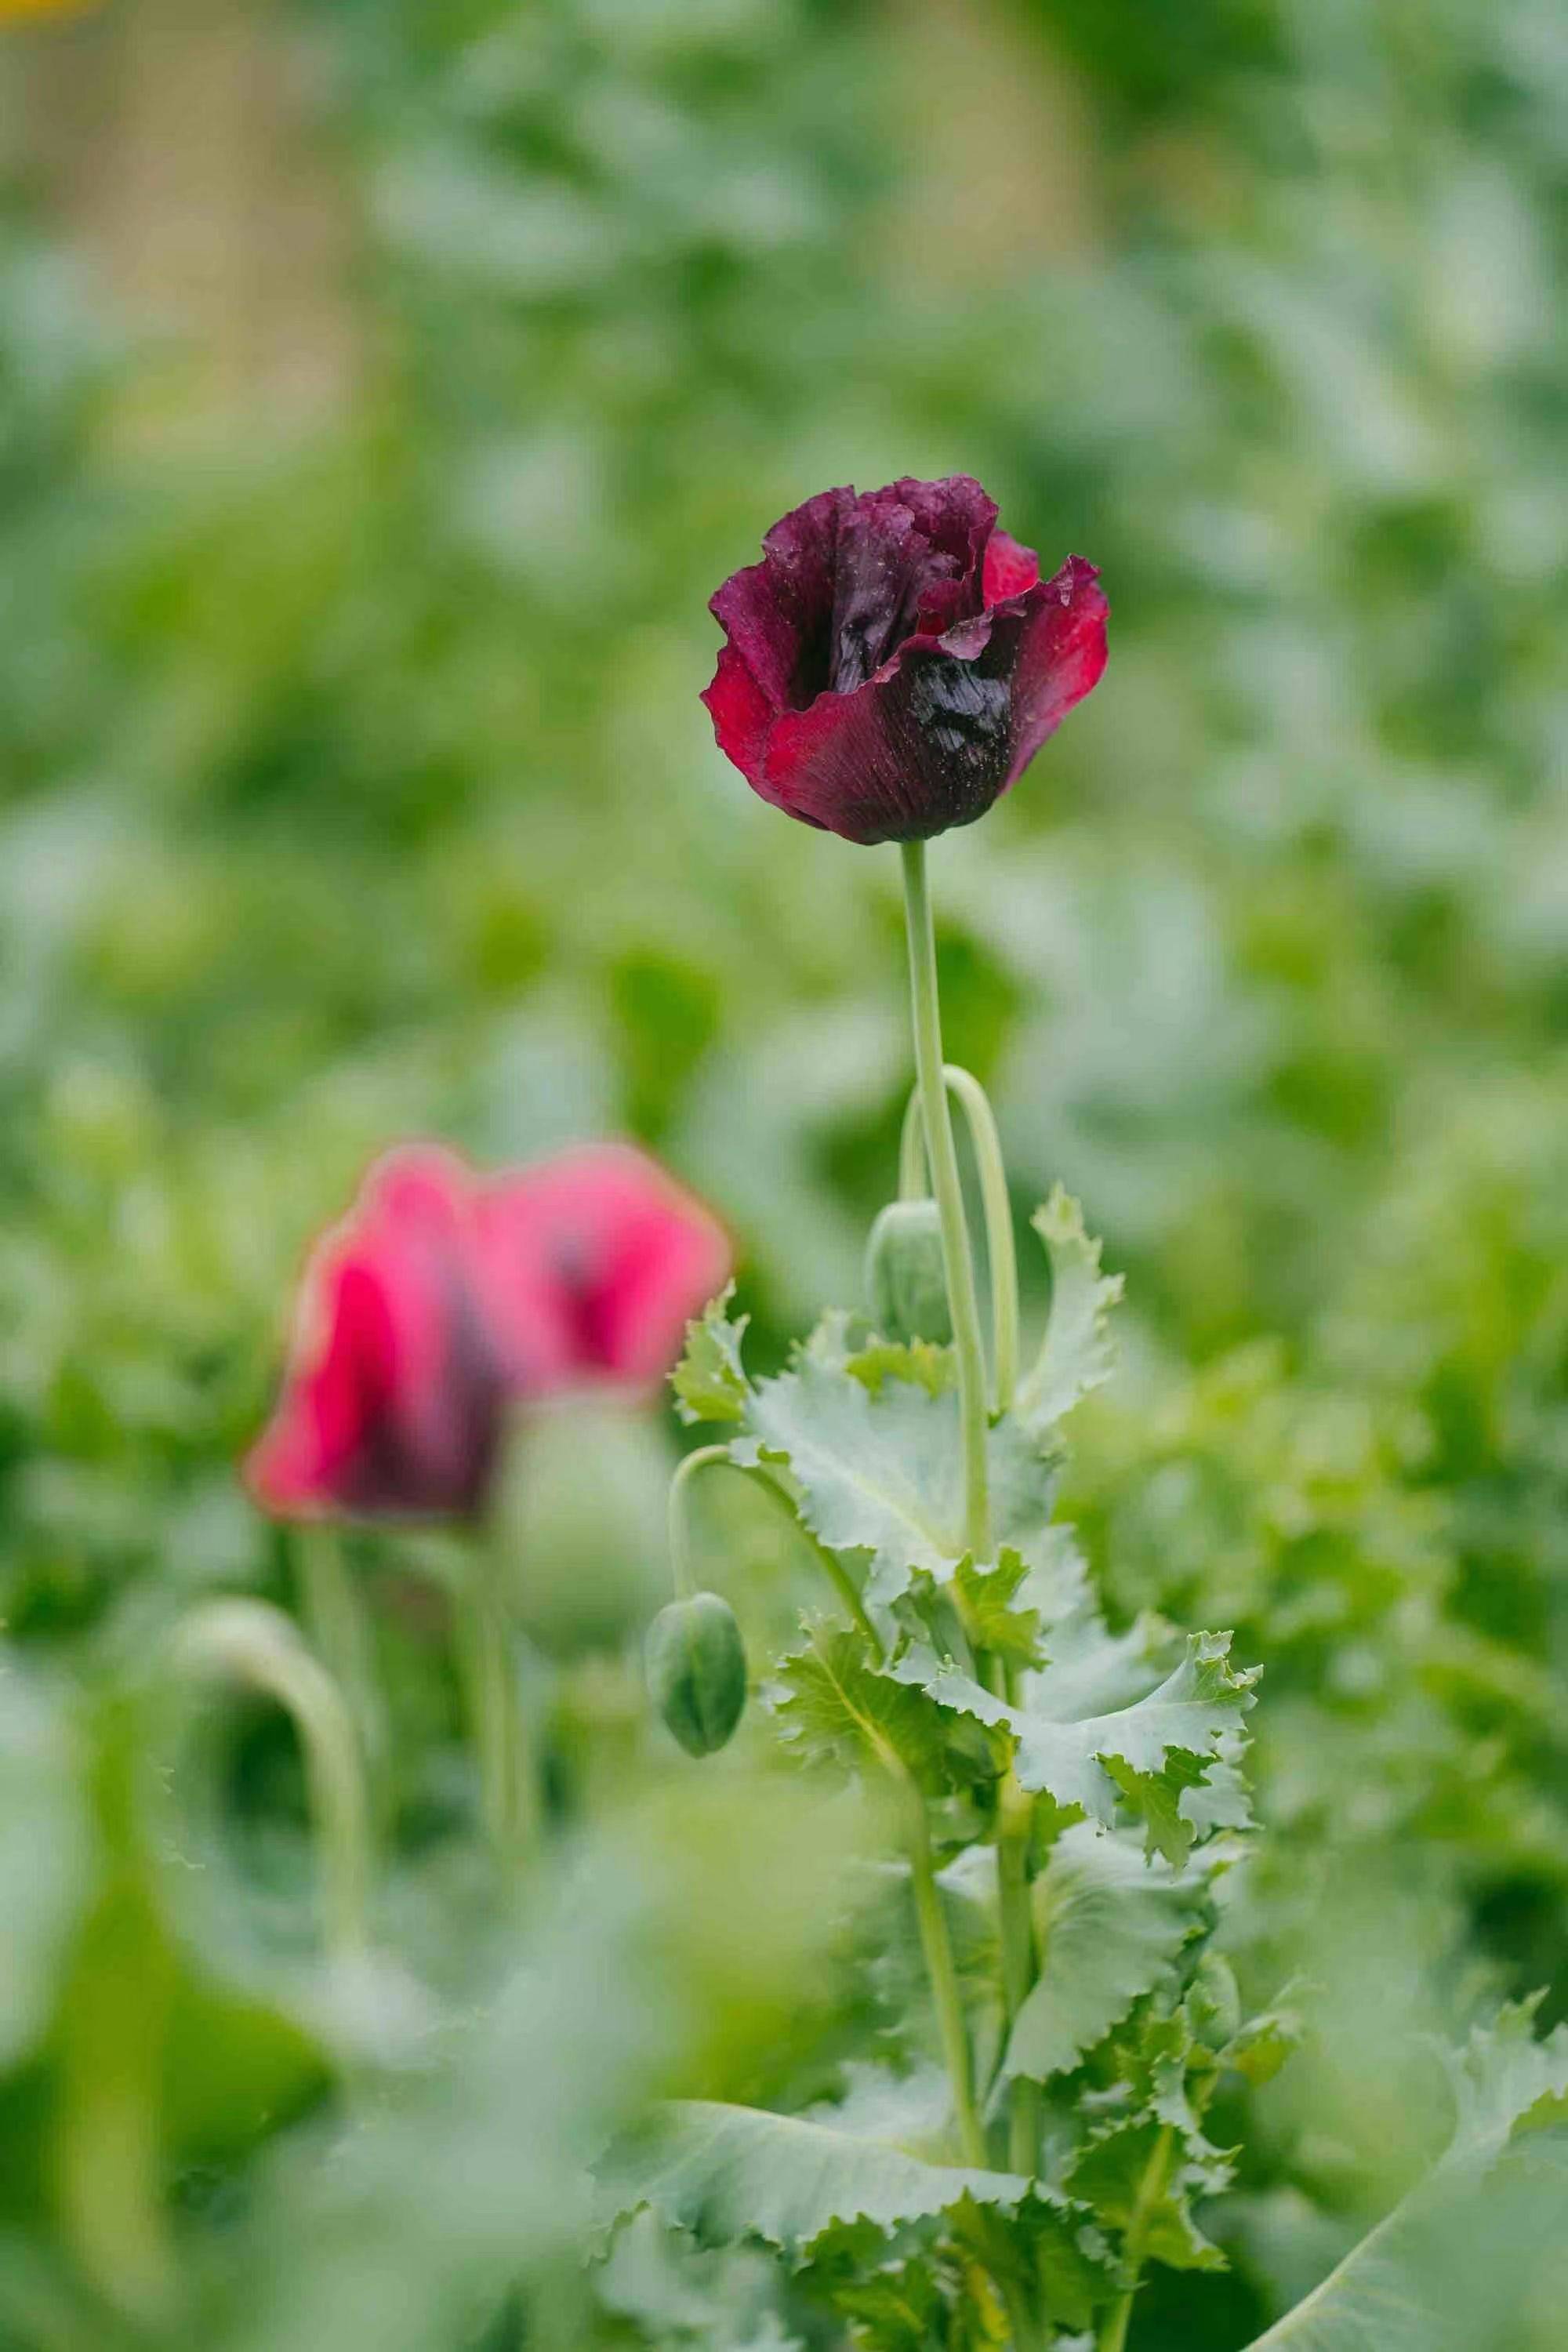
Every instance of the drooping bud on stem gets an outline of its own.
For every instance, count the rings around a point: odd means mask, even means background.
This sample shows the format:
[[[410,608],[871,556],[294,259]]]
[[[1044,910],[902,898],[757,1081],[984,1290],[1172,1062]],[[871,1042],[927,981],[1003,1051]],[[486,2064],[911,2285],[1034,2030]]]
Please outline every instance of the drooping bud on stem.
[[[865,1282],[869,1312],[879,1332],[900,1342],[922,1339],[944,1345],[952,1340],[953,1328],[945,1273],[941,1217],[935,1201],[929,1199],[892,1202],[880,1212],[871,1230],[867,1251]]]
[[[646,1641],[646,1673],[650,1696],[664,1723],[683,1748],[693,1757],[708,1756],[723,1748],[732,1736],[744,1709],[747,1693],[747,1667],[742,1638],[733,1612],[722,1598],[708,1591],[687,1594],[667,1605],[653,1621]]]

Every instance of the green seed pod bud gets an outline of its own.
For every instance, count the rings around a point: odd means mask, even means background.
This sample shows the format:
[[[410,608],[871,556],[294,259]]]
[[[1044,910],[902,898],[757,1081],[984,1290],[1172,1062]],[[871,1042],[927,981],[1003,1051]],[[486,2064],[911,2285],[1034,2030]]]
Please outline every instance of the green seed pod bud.
[[[1212,1950],[1202,1958],[1188,1996],[1188,2009],[1195,2032],[1205,2046],[1216,2053],[1228,2047],[1241,2027],[1242,2016],[1239,1990],[1228,1962]]]
[[[871,1315],[879,1329],[889,1338],[905,1342],[920,1339],[944,1345],[952,1340],[952,1331],[944,1268],[940,1217],[936,1203],[931,1200],[893,1202],[880,1212],[870,1233],[867,1254],[866,1284]]]
[[[743,1711],[747,1694],[747,1665],[740,1627],[729,1604],[716,1594],[705,1591],[676,1601],[663,1609],[649,1626],[644,1656],[649,1695],[668,1728],[689,1754],[698,1758],[719,1750],[730,1741]]]

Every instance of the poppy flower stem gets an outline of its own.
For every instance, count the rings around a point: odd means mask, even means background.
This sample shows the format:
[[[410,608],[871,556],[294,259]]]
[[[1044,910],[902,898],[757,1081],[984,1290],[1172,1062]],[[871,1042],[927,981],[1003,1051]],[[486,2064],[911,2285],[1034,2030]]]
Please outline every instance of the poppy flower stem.
[[[517,1662],[512,1627],[503,1588],[503,1562],[478,1541],[467,1548],[458,1635],[464,1664],[470,1728],[479,1759],[482,1820],[495,1855],[510,1881],[521,1871],[538,1825],[531,1759],[519,1705]]]
[[[1010,1410],[1016,1387],[1019,1344],[1019,1298],[1016,1256],[1009,1192],[996,1120],[984,1089],[971,1072],[949,1062],[942,1066],[948,1094],[960,1102],[964,1111],[980,1183],[985,1226],[992,1314],[993,1411]],[[901,1131],[900,1197],[906,1200],[924,1198],[929,1191],[924,1138],[922,1097],[918,1087],[910,1094]]]
[[[948,1923],[937,1885],[925,1800],[905,1768],[895,1762],[890,1766],[903,1814],[911,1886],[921,1947],[952,2098],[961,2149],[965,2164],[983,2169],[989,2164],[984,2134],[974,2095],[971,2047]]]
[[[923,839],[901,844],[916,1069],[923,1118],[926,1149],[942,1230],[943,1255],[959,1379],[959,1402],[964,1478],[964,1543],[977,1563],[989,1559],[991,1552],[987,1457],[987,1412],[984,1358],[974,1274],[960,1180],[942,1055],[935,943]]]
[[[386,1725],[375,1673],[373,1636],[359,1583],[346,1556],[342,1536],[333,1526],[299,1525],[294,1532],[299,1595],[308,1637],[319,1659],[338,1684],[355,1725],[374,1808],[386,1756]]]
[[[259,1692],[280,1705],[292,1718],[302,1753],[318,1854],[323,1921],[328,1949],[337,1958],[356,1958],[364,1948],[371,1862],[369,1811],[358,1738],[349,1706],[336,1681],[311,1652],[290,1618],[268,1603],[233,1596],[195,1609],[180,1627],[174,1654],[176,1665],[191,1677],[228,1680]]]

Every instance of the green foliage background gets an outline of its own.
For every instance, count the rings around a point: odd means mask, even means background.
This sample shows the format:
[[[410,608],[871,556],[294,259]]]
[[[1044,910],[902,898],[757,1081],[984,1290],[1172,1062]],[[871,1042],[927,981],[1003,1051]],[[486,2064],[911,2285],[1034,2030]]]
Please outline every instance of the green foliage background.
[[[1114,1608],[1228,1627],[1268,1671],[1257,1719],[1265,1847],[1226,1933],[1253,1992],[1313,1980],[1316,2041],[1247,2111],[1243,2189],[1222,2228],[1237,2268],[1142,2312],[1135,2347],[1238,2346],[1314,2280],[1419,2168],[1433,2116],[1414,2033],[1544,1985],[1549,2019],[1568,2011],[1568,730],[1563,679],[1568,46],[1555,0],[973,0],[962,8],[796,0],[327,0],[275,27],[310,60],[310,127],[347,218],[354,384],[340,413],[303,423],[247,400],[187,415],[168,348],[86,265],[18,172],[0,255],[0,1606],[7,1629],[0,1830],[3,2340],[32,2351],[142,2339],[166,2250],[140,2242],[132,2117],[149,2116],[215,2345],[298,2346],[351,2311],[352,2343],[503,2344],[478,2276],[560,2242],[556,2164],[518,2164],[517,2101],[581,2142],[650,2080],[756,2089],[786,2021],[808,2073],[843,2024],[792,2007],[810,1924],[709,1947],[751,1835],[738,1777],[690,1835],[692,1782],[647,1736],[624,1661],[664,1589],[658,1490],[675,1433],[609,1413],[541,1433],[523,1480],[521,1591],[552,1682],[557,1800],[595,1849],[604,1966],[649,2027],[571,2071],[592,2021],[516,2000],[418,2109],[382,2117],[327,2229],[289,2168],[334,2042],[289,1922],[302,1886],[297,1765],[275,1724],[249,1721],[227,1792],[243,1893],[191,1906],[126,1818],[127,1700],[180,1605],[218,1589],[291,1594],[288,1550],[241,1499],[232,1465],[265,1412],[300,1253],[385,1141],[432,1130],[496,1161],[590,1131],[640,1133],[731,1221],[763,1362],[828,1298],[854,1298],[862,1232],[890,1188],[907,1066],[893,864],[784,823],[721,761],[698,702],[716,639],[703,603],[779,511],[827,482],[973,470],[1049,565],[1074,550],[1101,564],[1116,615],[1108,680],[995,814],[934,853],[949,1049],[992,1085],[1024,1213],[1060,1178],[1129,1278],[1121,1380],[1077,1415],[1070,1503]],[[478,1916],[443,1647],[404,1556],[367,1547],[401,1730],[399,1931],[426,1979],[464,1996],[486,1965],[449,1923]],[[715,1576],[753,1626],[788,1620],[799,1568],[772,1528],[714,1498]],[[663,2341],[716,2341],[698,2282],[668,2276]],[[685,1856],[643,1913],[625,1895],[628,1852]],[[632,2319],[571,2309],[562,2341],[649,2340]],[[1551,2343],[1549,2294],[1498,2351]],[[570,2008],[571,1958],[536,1975]]]

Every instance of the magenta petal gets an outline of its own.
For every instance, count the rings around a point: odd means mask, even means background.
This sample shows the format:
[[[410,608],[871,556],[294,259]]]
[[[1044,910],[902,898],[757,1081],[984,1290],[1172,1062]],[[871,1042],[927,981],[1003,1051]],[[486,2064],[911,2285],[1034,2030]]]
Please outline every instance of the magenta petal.
[[[500,1364],[483,1327],[469,1280],[468,1171],[446,1153],[416,1147],[392,1155],[371,1173],[350,1216],[314,1253],[301,1291],[290,1363],[277,1411],[246,1465],[248,1483],[264,1507],[286,1517],[345,1514],[376,1517],[468,1516],[477,1508],[490,1474],[505,1402]]]
[[[568,1151],[490,1187],[479,1210],[487,1315],[500,1341],[515,1384],[531,1396],[605,1382],[638,1387],[658,1381],[678,1357],[686,1325],[728,1279],[731,1254],[727,1235],[710,1213],[651,1159],[630,1146],[607,1144]]]
[[[1068,713],[1097,685],[1107,662],[1106,626],[1110,609],[1095,566],[1073,555],[1051,580],[1029,593],[1016,646],[1014,672],[1014,718],[1016,746],[1006,782],[1014,782]]]
[[[720,749],[760,792],[763,789],[763,779],[767,737],[776,712],[734,646],[728,644],[721,651],[714,678],[700,698],[710,712]]]
[[[1039,582],[1039,565],[1037,552],[1011,538],[1009,534],[998,529],[993,532],[985,550],[983,577],[983,600],[986,608],[1027,591]]]

